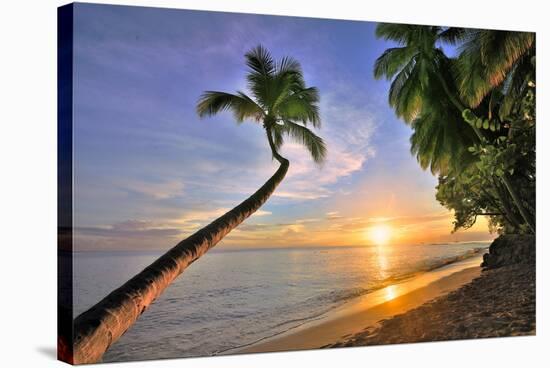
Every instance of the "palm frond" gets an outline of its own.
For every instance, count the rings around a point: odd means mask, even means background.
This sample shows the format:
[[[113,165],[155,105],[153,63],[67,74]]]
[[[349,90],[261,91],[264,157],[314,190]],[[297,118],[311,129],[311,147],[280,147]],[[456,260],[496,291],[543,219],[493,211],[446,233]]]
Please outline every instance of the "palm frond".
[[[487,30],[466,30],[465,41],[460,48],[460,55],[458,59],[457,78],[458,76],[461,97],[472,107],[477,107],[492,89],[499,87],[507,78],[516,63],[520,63],[526,58],[533,54],[535,45],[535,34],[527,32],[518,32]]]
[[[199,117],[211,116],[223,111],[229,110],[233,113],[238,123],[242,122],[246,119],[251,119],[258,122],[263,118],[264,114],[263,110],[250,98],[240,91],[236,94],[214,91],[205,91],[200,97],[196,107]]]
[[[395,110],[398,117],[402,118],[407,122],[411,122],[417,115],[420,111],[422,106],[422,94],[418,68],[416,68],[416,60],[413,58],[396,76],[390,86],[389,95],[389,103]]]
[[[279,75],[284,75],[293,74],[302,77],[302,71],[301,66],[299,62],[293,58],[289,57],[284,57],[276,64],[276,73]]]
[[[262,105],[266,110],[271,103],[272,103],[273,97],[271,85],[275,72],[276,74],[277,67],[276,63],[269,52],[260,44],[245,54],[246,65],[249,67],[249,71],[246,77],[247,81],[247,85],[252,94],[261,106]]]
[[[274,127],[274,130],[278,130],[280,133],[288,136],[298,143],[302,144],[310,153],[315,163],[322,164],[326,158],[327,153],[327,149],[323,139],[304,126],[293,122],[289,120],[285,120],[283,125],[278,125]]]
[[[438,38],[442,41],[449,44],[454,45],[458,44],[459,42],[463,41],[466,35],[467,31],[465,28],[457,27],[449,27],[445,29],[444,29],[439,33]]]
[[[382,38],[386,40],[394,41],[402,45],[409,43],[411,39],[411,37],[415,30],[415,27],[420,27],[418,26],[404,24],[386,23],[380,23],[376,28],[375,34],[377,38]]]
[[[275,72],[276,68],[276,64],[268,50],[261,45],[258,45],[245,54],[246,64],[253,72],[266,76],[271,76]]]
[[[319,99],[319,93],[316,87],[309,87],[292,93],[286,96],[277,106],[279,114],[285,119],[302,122],[306,127],[309,122],[315,127],[320,127],[321,123],[320,114],[318,105]]]
[[[395,48],[387,48],[384,52],[375,62],[374,69],[374,75],[377,80],[385,76],[388,81],[405,66],[411,59],[415,55],[416,51],[413,47],[397,47]]]
[[[389,80],[393,79],[390,86],[389,95],[389,103],[394,109],[397,115],[408,123],[412,122],[421,111],[425,92],[439,82],[434,77],[438,69],[436,44],[441,28],[434,26],[404,25],[398,24],[378,24],[376,31],[377,36],[397,42],[404,46],[387,49],[376,61],[374,69],[374,74],[377,79],[384,76]]]
[[[473,157],[467,149],[476,141],[475,134],[470,126],[465,124],[459,111],[453,108],[450,101],[439,98],[443,92],[438,88],[433,88],[426,92],[425,99],[421,112],[411,124],[413,131],[410,139],[411,145],[411,153],[415,156],[423,169],[429,169],[434,173],[444,174],[450,171],[459,171],[468,164],[472,162]]]
[[[269,100],[267,108],[272,111],[277,110],[279,106],[284,100],[302,90],[306,89],[302,74],[300,69],[300,65],[296,62],[289,61],[290,59],[286,58],[286,61],[281,62],[276,74],[269,82],[269,86],[271,99]]]
[[[484,97],[492,88],[486,77],[486,72],[480,58],[476,56],[476,53],[473,48],[462,53],[455,63],[454,68],[457,79],[460,97],[471,107],[476,107]]]

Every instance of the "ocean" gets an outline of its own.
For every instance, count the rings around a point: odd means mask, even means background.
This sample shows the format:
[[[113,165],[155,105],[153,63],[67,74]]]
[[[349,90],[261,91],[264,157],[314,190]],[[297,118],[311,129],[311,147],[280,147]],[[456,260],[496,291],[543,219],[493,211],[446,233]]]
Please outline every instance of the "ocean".
[[[321,318],[332,310],[382,287],[475,255],[488,246],[485,242],[381,246],[225,250],[221,247],[211,251],[189,267],[117,342],[113,344],[104,356],[103,362],[201,356],[218,354],[280,334],[304,324]],[[162,252],[77,252],[74,258],[74,300],[75,316],[86,310],[157,258]]]

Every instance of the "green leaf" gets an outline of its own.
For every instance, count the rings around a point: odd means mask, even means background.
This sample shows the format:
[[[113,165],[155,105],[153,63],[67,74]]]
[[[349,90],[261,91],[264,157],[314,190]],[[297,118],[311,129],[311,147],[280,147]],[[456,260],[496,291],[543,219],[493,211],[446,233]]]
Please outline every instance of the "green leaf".
[[[472,125],[476,122],[476,115],[469,109],[465,109],[462,113],[462,117],[463,117],[465,121]]]
[[[485,129],[489,129],[489,122],[486,118],[483,122],[483,128]]]

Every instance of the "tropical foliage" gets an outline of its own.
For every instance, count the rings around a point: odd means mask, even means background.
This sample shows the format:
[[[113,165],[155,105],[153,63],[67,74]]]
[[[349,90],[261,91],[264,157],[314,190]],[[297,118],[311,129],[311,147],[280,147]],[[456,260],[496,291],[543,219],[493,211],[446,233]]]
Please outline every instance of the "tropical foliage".
[[[390,79],[389,102],[399,117],[412,127],[411,150],[422,167],[439,176],[436,199],[455,213],[455,229],[471,227],[479,216],[489,216],[490,229],[500,232],[535,232],[535,119],[535,37],[533,33],[394,24],[380,24],[377,28],[377,36],[396,43],[396,47],[388,48],[377,60],[374,67],[374,77]],[[457,56],[447,56],[451,52]]]

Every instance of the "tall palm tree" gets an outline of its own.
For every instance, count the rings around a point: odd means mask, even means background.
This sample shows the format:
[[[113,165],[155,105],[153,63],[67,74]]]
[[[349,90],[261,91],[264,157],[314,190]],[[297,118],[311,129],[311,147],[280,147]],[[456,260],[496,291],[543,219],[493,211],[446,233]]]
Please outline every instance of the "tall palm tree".
[[[320,127],[318,107],[319,96],[316,87],[306,87],[300,65],[296,60],[286,57],[276,63],[265,48],[258,46],[245,55],[249,70],[247,78],[252,97],[240,92],[233,94],[223,92],[207,91],[201,96],[197,105],[197,111],[200,117],[213,115],[225,110],[231,110],[239,123],[245,120],[261,123],[265,130],[273,158],[279,162],[280,166],[273,176],[256,192],[236,207],[181,242],[122,286],[75,319],[72,336],[61,336],[60,346],[69,347],[61,358],[72,363],[90,363],[99,361],[105,352],[138,318],[187,267],[219,242],[226,235],[262,206],[286,175],[290,162],[279,154],[279,150],[287,136],[305,146],[316,163],[322,163],[326,155],[326,148],[323,140],[306,127],[309,123],[314,127]]]
[[[465,38],[465,30],[460,28],[446,28],[434,26],[428,26],[397,24],[378,24],[376,31],[376,36],[396,42],[400,46],[388,49],[375,61],[374,74],[376,78],[386,77],[391,82],[389,94],[389,102],[399,116],[409,123],[413,122],[423,112],[429,112],[435,106],[442,103],[441,95],[445,97],[455,109],[457,114],[462,114],[468,107],[463,103],[452,74],[452,63],[437,44],[441,42],[455,43]],[[532,232],[535,230],[534,224],[523,204],[516,190],[511,184],[508,174],[504,174],[500,179],[513,200],[515,205]],[[430,154],[429,160],[437,162],[437,158],[434,154],[440,152],[444,154],[445,150],[435,151],[429,148],[423,149],[418,144],[413,149],[417,154],[424,151]],[[485,138],[481,130],[464,122],[461,128],[465,130],[473,130],[479,142],[484,142]],[[444,92],[437,98],[433,98],[433,92],[436,88]],[[435,121],[432,119],[421,119],[416,122],[423,122],[426,126],[426,121]],[[426,144],[433,144],[433,140],[423,139]],[[440,136],[431,136],[437,140]]]
[[[392,24],[380,24],[376,30],[377,36],[397,42],[400,46],[388,49],[375,61],[374,74],[376,78],[384,77],[391,81],[389,93],[389,102],[399,116],[414,129],[411,138],[411,153],[416,156],[422,168],[430,168],[433,173],[446,173],[449,169],[462,167],[472,159],[471,155],[466,148],[475,142],[475,135],[470,126],[459,124],[462,120],[461,113],[452,106],[453,100],[440,98],[451,92],[448,84],[452,79],[448,72],[449,61],[436,44],[443,38],[458,37],[456,28],[445,30],[439,27]]]

